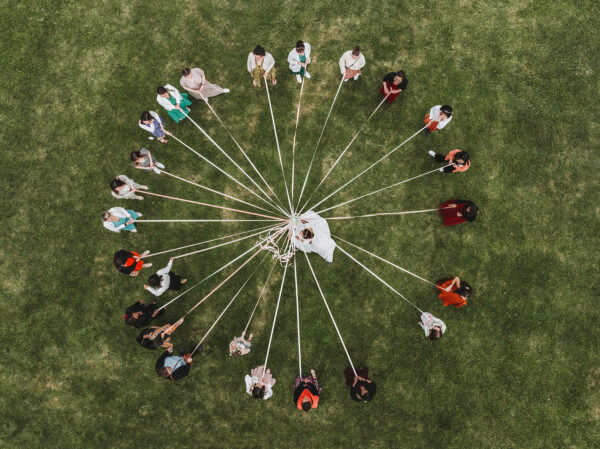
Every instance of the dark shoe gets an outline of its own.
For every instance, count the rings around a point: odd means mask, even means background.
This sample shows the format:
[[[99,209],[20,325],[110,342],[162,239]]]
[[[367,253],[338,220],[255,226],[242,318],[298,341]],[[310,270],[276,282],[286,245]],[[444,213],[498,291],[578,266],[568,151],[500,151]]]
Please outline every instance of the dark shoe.
[[[200,345],[191,355],[192,358],[197,355],[197,354],[201,352],[202,348],[202,345]]]
[[[427,127],[424,132],[425,135],[428,136],[432,133],[431,132]]]

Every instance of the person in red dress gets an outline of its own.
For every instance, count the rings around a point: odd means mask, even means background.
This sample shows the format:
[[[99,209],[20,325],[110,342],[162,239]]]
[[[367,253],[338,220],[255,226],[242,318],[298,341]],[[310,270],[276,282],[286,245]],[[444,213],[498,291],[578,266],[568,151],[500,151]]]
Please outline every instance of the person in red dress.
[[[436,281],[436,288],[440,291],[438,297],[443,303],[445,308],[446,306],[453,305],[457,308],[467,305],[467,299],[472,295],[473,291],[472,287],[466,281],[461,281],[459,277],[455,277],[453,278],[447,278]]]
[[[116,268],[122,273],[131,276],[137,276],[142,268],[152,267],[152,263],[144,263],[142,258],[150,253],[147,251],[141,254],[132,251],[120,250],[115,253],[113,260]]]
[[[387,96],[386,102],[389,104],[393,103],[397,96],[406,89],[408,82],[404,71],[401,70],[397,72],[391,72],[386,75],[383,79],[383,84],[380,90],[380,94],[385,97]]]
[[[473,222],[476,218],[478,214],[478,208],[473,201],[456,199],[452,199],[448,201],[440,203],[439,208],[439,212],[445,226],[451,226],[467,222]]]

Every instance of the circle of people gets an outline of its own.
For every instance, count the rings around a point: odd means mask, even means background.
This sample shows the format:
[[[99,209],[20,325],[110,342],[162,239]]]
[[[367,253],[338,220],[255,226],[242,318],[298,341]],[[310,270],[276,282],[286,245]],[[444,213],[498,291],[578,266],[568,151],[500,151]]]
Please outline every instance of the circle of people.
[[[140,300],[126,309],[123,319],[126,324],[138,328],[145,328],[137,337],[138,343],[145,348],[152,349],[165,348],[164,352],[158,359],[155,366],[157,375],[176,382],[189,374],[194,358],[201,350],[201,345],[194,351],[179,350],[179,355],[174,354],[171,335],[183,322],[183,318],[173,324],[145,327],[165,313],[165,307],[158,308],[156,302],[148,303]],[[176,124],[185,119],[192,103],[189,96],[206,101],[210,98],[231,91],[208,81],[200,68],[183,68],[180,84],[188,93],[181,93],[170,84],[158,87],[156,100]],[[248,56],[247,69],[255,87],[261,87],[261,80],[277,85],[274,57],[258,44]],[[293,400],[298,409],[306,411],[317,407],[321,391],[315,370],[311,369],[307,376],[297,376],[293,385]],[[479,208],[470,200],[452,199],[438,205],[444,226],[451,226],[476,220]],[[463,307],[474,291],[469,284],[458,277],[443,278],[435,283],[444,306]],[[144,289],[157,297],[169,290],[181,290],[188,280],[172,272],[173,258],[169,258],[168,264],[149,277]],[[364,367],[357,370],[345,369],[344,375],[352,400],[369,402],[376,393],[376,384],[368,378],[368,368]],[[113,232],[137,232],[135,224],[142,213],[120,207],[112,207],[101,215],[104,227]],[[256,399],[267,399],[272,396],[275,382],[270,369],[258,366],[245,376],[246,392]],[[289,71],[299,83],[311,77],[307,70],[311,60],[311,46],[308,42],[298,41],[288,55]],[[138,276],[141,270],[153,266],[143,260],[149,251],[140,253],[121,249],[115,253],[113,261],[117,271],[129,276]],[[358,45],[354,49],[346,51],[339,60],[339,66],[344,82],[361,78],[366,61]],[[439,170],[445,173],[465,172],[470,166],[470,155],[464,150],[454,149],[445,155],[429,150],[429,154],[436,162],[447,164]],[[400,70],[385,75],[379,92],[390,105],[407,88],[408,80],[404,71]],[[137,183],[125,175],[119,175],[110,182],[111,194],[118,199],[145,199],[137,193],[149,187]],[[424,117],[425,134],[429,135],[435,131],[443,129],[452,119],[452,108],[448,105],[435,105]],[[140,115],[139,126],[163,144],[171,133],[166,130],[164,121],[155,111],[147,110]],[[165,167],[147,148],[130,153],[131,167],[160,174]],[[425,311],[420,317],[419,324],[430,341],[440,340],[446,329],[446,323]],[[229,344],[230,357],[247,355],[251,350],[253,333],[246,338],[245,331]]]

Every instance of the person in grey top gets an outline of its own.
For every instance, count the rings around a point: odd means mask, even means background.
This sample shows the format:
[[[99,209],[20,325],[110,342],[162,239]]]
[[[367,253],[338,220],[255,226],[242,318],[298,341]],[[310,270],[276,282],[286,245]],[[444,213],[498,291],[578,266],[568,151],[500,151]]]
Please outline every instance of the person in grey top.
[[[444,322],[438,318],[427,312],[423,312],[421,315],[419,325],[421,326],[425,333],[426,338],[433,341],[440,339],[446,330],[446,326]]]
[[[141,148],[141,151],[135,151],[130,154],[131,163],[132,167],[144,170],[151,170],[158,174],[162,173],[159,169],[163,169],[165,168],[164,164],[158,162],[154,156],[145,148]]]
[[[115,198],[122,199],[134,199],[143,200],[145,197],[138,195],[135,194],[136,189],[140,189],[147,190],[149,187],[137,183],[125,175],[119,175],[110,182],[111,193]]]

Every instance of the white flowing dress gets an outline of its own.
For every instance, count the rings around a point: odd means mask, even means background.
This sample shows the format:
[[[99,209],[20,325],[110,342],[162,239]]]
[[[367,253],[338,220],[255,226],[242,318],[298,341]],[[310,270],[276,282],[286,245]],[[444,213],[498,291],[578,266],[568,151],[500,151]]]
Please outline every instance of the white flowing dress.
[[[333,262],[333,255],[336,245],[331,235],[327,221],[312,210],[307,212],[300,217],[300,218],[308,223],[303,223],[296,229],[293,241],[295,248],[307,253],[315,252],[328,262]],[[301,231],[307,228],[312,228],[314,235],[313,239],[304,239],[301,234]]]

